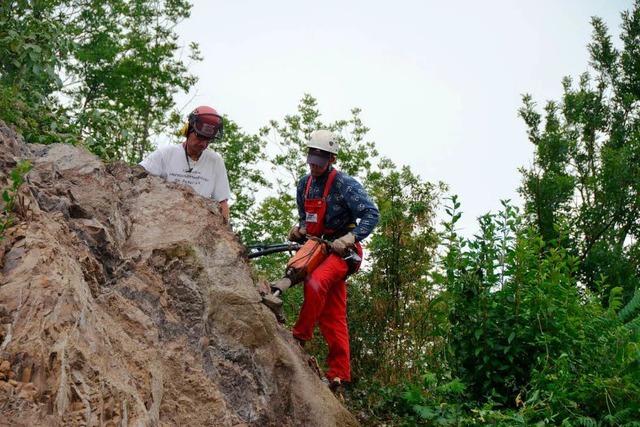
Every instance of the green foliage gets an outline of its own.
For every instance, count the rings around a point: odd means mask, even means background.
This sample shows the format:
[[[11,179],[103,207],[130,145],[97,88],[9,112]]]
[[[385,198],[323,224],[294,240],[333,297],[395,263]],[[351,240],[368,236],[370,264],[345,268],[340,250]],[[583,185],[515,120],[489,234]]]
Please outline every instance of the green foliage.
[[[545,242],[551,243],[559,237],[555,225],[561,223],[566,225],[568,233],[561,245],[580,258],[577,272],[581,281],[598,294],[606,306],[611,288],[622,287],[624,300],[631,298],[633,292],[640,284],[640,252],[638,245],[640,230],[637,220],[640,209],[640,170],[637,166],[640,150],[640,115],[638,109],[640,94],[638,79],[640,24],[640,3],[636,1],[631,11],[622,13],[622,49],[615,49],[603,20],[593,17],[593,38],[589,46],[592,70],[580,76],[577,83],[567,76],[563,81],[564,92],[561,101],[548,101],[544,121],[537,111],[530,95],[525,95],[520,114],[528,127],[529,138],[535,146],[534,167],[523,170],[523,184],[521,191],[526,201],[526,211],[532,218]]]
[[[604,309],[588,290],[580,290],[576,276],[579,260],[559,244],[563,239],[563,229],[556,227],[558,240],[549,243],[537,234],[536,229],[520,223],[515,209],[504,201],[502,213],[480,217],[480,232],[472,239],[462,239],[451,234],[457,220],[459,204],[455,198],[449,210],[450,220],[444,228],[449,231],[447,245],[456,255],[454,259],[446,254],[444,258],[447,274],[441,276],[450,300],[450,365],[454,374],[467,384],[470,400],[480,402],[492,402],[515,407],[521,396],[525,403],[520,412],[526,421],[556,423],[587,417],[602,421],[605,415],[616,415],[627,422],[640,414],[638,339],[624,326],[614,308],[620,306],[619,291],[613,292],[609,309]],[[500,235],[508,244],[499,244]]]
[[[367,244],[368,261],[362,272],[349,279],[349,308],[354,384],[349,404],[366,415],[365,423],[399,425],[527,425],[531,423],[572,425],[623,424],[638,418],[638,398],[640,394],[637,300],[625,303],[625,287],[611,286],[607,276],[597,278],[597,289],[611,289],[604,309],[595,293],[581,284],[582,258],[568,243],[576,240],[571,204],[562,197],[575,182],[565,165],[566,142],[560,137],[550,137],[554,125],[547,124],[544,136],[549,144],[541,151],[540,162],[548,172],[545,204],[557,206],[544,221],[527,221],[535,217],[528,205],[525,216],[508,201],[503,201],[501,211],[479,217],[479,232],[470,239],[461,238],[455,227],[461,216],[459,200],[453,195],[445,209],[449,216],[439,236],[433,222],[443,186],[426,183],[407,168],[398,168],[387,159],[378,160],[360,155],[368,150],[353,150],[342,161],[357,166],[356,171],[381,210],[381,221]],[[272,183],[273,194],[251,209],[251,220],[242,230],[248,241],[282,241],[296,218],[294,192],[296,178],[304,173],[304,136],[322,125],[313,97],[304,97],[295,116],[287,116],[284,126],[274,122],[260,133],[268,152],[284,153],[268,157],[279,179]],[[259,259],[255,266],[263,277],[274,279],[281,275],[286,255]],[[285,294],[286,316],[293,321],[302,299],[302,287],[296,287]],[[325,351],[316,341],[307,350],[318,355]],[[531,124],[539,120],[529,111]],[[549,108],[547,122],[555,111]]]
[[[618,316],[620,320],[624,322],[628,322],[633,321],[634,318],[640,315],[640,289],[636,289],[633,298],[618,312]]]
[[[9,228],[14,223],[13,211],[15,206],[17,193],[20,187],[24,182],[26,174],[31,170],[31,164],[27,161],[21,161],[12,169],[9,175],[10,184],[8,188],[2,190],[2,210],[0,214],[0,239],[1,241],[4,237],[5,230]]]
[[[60,141],[67,142],[74,139],[64,110],[53,94],[61,89],[62,82],[59,76],[63,64],[69,57],[72,46],[71,40],[63,36],[65,29],[64,17],[56,11],[60,1],[54,0],[46,0],[31,2],[10,0],[0,3],[0,118],[8,123],[16,125],[25,138],[31,142],[47,143]]]
[[[0,113],[0,119],[16,126],[28,142],[83,142],[90,150],[106,159],[121,159],[136,163],[151,148],[151,137],[177,125],[177,113],[172,110],[174,106],[173,96],[179,90],[187,91],[197,80],[187,72],[186,64],[175,56],[179,49],[174,31],[176,23],[189,16],[190,4],[185,0],[164,0],[153,2],[142,0],[108,0],[104,1],[54,0],[29,1],[11,0],[0,4]],[[197,46],[191,45],[191,59],[199,60]]]
[[[353,345],[352,354],[356,355],[355,370],[363,375],[374,376],[384,382],[394,382],[420,375],[427,364],[431,370],[440,364],[434,356],[442,350],[443,322],[446,318],[446,306],[434,286],[430,276],[436,257],[438,238],[434,222],[435,214],[440,194],[445,189],[442,184],[438,185],[423,181],[407,167],[399,168],[384,158],[378,165],[379,170],[370,174],[366,182],[370,194],[380,210],[380,221],[367,245],[371,262],[367,270],[351,279],[356,285],[350,290],[351,328],[358,340]]]
[[[455,232],[455,224],[460,219],[459,204],[454,196],[448,209],[450,220],[445,226],[446,253],[443,259],[446,274],[438,277],[450,297],[449,319],[450,323],[449,342],[452,354],[451,362],[456,371],[469,386],[473,395],[480,399],[490,397],[496,393],[500,396],[509,394],[512,389],[525,381],[531,356],[531,341],[524,337],[520,324],[524,322],[521,311],[521,295],[518,288],[519,283],[512,279],[520,274],[516,264],[516,257],[527,258],[528,265],[522,266],[522,270],[532,266],[537,268],[539,244],[521,238],[522,243],[532,243],[533,247],[517,251],[516,232],[520,226],[517,209],[503,201],[503,211],[497,215],[485,215],[479,219],[480,231],[473,239],[461,239]],[[528,321],[536,314],[527,312]],[[528,272],[530,278],[536,273]]]
[[[259,216],[253,216],[251,210],[256,202],[256,194],[259,190],[268,186],[263,171],[258,168],[264,160],[264,143],[258,136],[245,134],[235,122],[225,117],[223,139],[211,147],[222,155],[226,166],[230,187],[233,193],[233,208],[230,213],[235,230],[239,232],[245,242],[252,242],[260,240],[254,231],[260,228],[255,225],[256,221],[260,222],[266,212],[261,212]]]
[[[356,404],[359,409],[365,408],[369,417],[362,422],[366,425],[391,425],[406,426],[429,425],[438,426],[485,425],[508,426],[527,425],[522,415],[512,410],[500,410],[489,404],[478,406],[467,400],[466,387],[459,379],[446,376],[439,376],[431,372],[427,372],[415,381],[397,385],[386,386],[376,382],[369,382],[361,384],[358,390],[352,394],[351,404]]]
[[[457,379],[444,383],[438,383],[435,375],[428,373],[423,376],[423,380],[422,384],[411,384],[405,385],[404,390],[401,395],[401,404],[408,410],[410,410],[417,419],[423,421],[437,425],[454,425],[459,422],[462,414],[461,409],[462,405],[449,403],[457,399],[461,399],[464,397],[465,385]]]
[[[67,32],[73,35],[75,61],[66,64],[64,95],[70,98],[71,121],[89,148],[101,157],[109,159],[123,159],[134,163],[140,161],[145,153],[152,149],[151,136],[176,127],[173,96],[179,90],[187,91],[197,80],[188,73],[186,64],[175,56],[179,49],[174,28],[179,21],[189,16],[190,4],[185,0],[163,0],[152,2],[141,0],[93,0],[87,3],[75,3],[68,6]],[[192,59],[199,59],[197,47],[193,46]]]

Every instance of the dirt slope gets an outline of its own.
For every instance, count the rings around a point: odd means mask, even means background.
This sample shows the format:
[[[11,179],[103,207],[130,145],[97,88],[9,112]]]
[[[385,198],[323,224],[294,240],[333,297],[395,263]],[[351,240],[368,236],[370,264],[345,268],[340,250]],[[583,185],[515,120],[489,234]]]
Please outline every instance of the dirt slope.
[[[262,305],[240,243],[223,224],[217,208],[189,190],[120,163],[105,165],[83,149],[65,145],[26,145],[0,121],[0,189],[7,186],[9,172],[18,159],[29,158],[34,166],[19,196],[18,220],[0,243],[0,425],[171,426],[297,425],[304,426],[358,425],[354,419],[312,373],[288,331],[279,326],[271,312]]]

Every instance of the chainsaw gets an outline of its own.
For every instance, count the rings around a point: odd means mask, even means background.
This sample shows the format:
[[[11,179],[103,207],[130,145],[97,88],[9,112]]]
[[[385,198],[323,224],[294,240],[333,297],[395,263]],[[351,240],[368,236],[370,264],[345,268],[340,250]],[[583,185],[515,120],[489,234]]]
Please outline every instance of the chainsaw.
[[[271,293],[263,296],[262,302],[274,312],[280,321],[282,317],[282,301],[279,296],[290,287],[301,282],[319,265],[327,258],[331,251],[331,242],[315,236],[308,236],[307,240],[302,243],[261,244],[249,246],[248,258],[254,258],[280,252],[296,252],[287,262],[284,277],[269,285]],[[354,249],[348,249],[343,257],[350,267],[359,265],[362,259]]]

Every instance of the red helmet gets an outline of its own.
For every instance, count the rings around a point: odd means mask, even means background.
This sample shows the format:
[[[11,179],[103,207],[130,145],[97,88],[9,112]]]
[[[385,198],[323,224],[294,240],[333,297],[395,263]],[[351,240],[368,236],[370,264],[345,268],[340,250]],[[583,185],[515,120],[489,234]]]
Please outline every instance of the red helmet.
[[[214,139],[219,139],[222,137],[223,125],[223,118],[218,114],[216,110],[208,106],[199,106],[192,111],[188,117],[189,131],[193,131],[198,135],[205,138]]]

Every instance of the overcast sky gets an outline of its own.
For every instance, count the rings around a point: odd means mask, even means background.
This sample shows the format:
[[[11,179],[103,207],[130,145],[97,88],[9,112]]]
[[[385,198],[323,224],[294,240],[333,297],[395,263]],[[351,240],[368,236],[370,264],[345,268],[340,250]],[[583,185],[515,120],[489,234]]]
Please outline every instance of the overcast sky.
[[[446,182],[460,197],[464,212],[462,227],[466,235],[476,232],[475,217],[499,207],[499,199],[519,200],[516,190],[520,183],[519,167],[530,165],[533,148],[526,138],[526,129],[517,114],[523,92],[532,94],[541,107],[547,99],[559,99],[562,76],[577,76],[588,68],[587,45],[591,35],[590,17],[601,16],[618,39],[621,11],[632,7],[632,0],[440,1],[267,1],[249,0],[217,1],[195,0],[191,17],[177,28],[183,42],[198,42],[205,60],[190,67],[200,80],[194,92],[177,100],[186,113],[199,104],[210,104],[233,119],[248,132],[254,132],[269,121],[293,113],[304,92],[315,96],[326,121],[349,117],[351,107],[361,107],[363,121],[371,129],[370,136],[382,154],[401,164],[407,164],[424,179]]]

